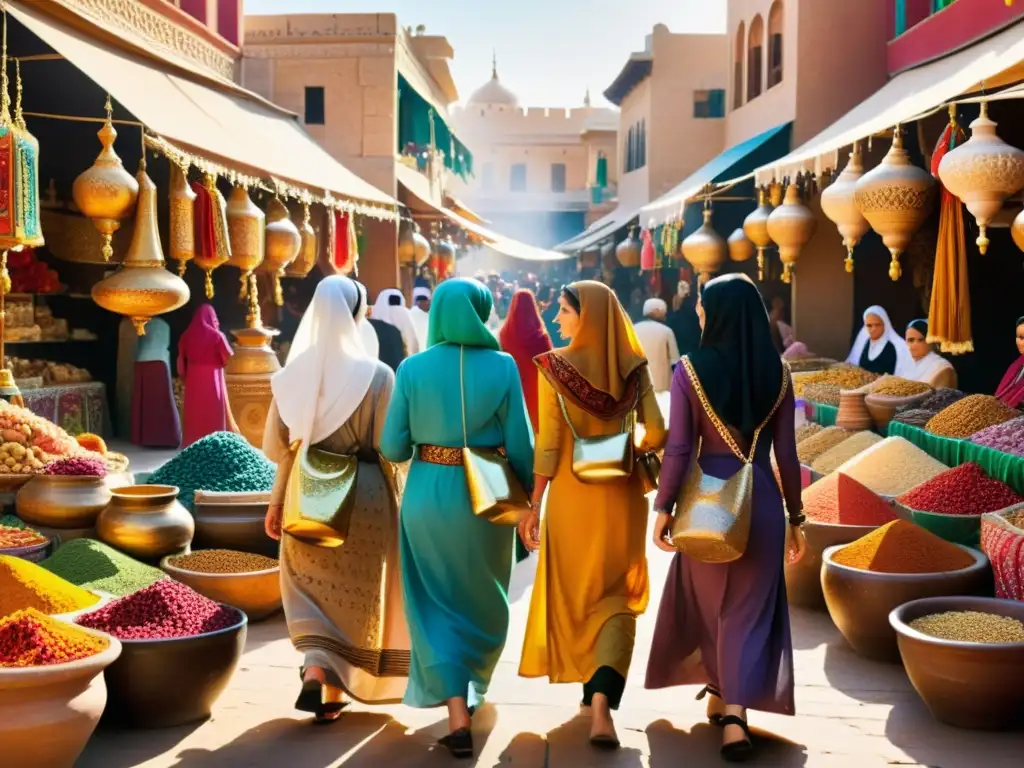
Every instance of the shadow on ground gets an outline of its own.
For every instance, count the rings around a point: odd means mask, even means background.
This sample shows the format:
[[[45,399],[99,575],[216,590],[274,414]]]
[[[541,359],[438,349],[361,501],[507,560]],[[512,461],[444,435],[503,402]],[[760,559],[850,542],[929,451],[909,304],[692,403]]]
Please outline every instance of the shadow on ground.
[[[658,720],[647,727],[646,732],[649,745],[649,768],[677,768],[681,763],[681,756],[685,756],[686,763],[695,766],[714,765],[721,760],[719,753],[722,739],[721,730],[706,723],[697,724],[689,732],[678,729],[666,720]],[[752,731],[754,736],[755,753],[752,762],[777,768],[800,768],[807,763],[806,747],[755,727]]]

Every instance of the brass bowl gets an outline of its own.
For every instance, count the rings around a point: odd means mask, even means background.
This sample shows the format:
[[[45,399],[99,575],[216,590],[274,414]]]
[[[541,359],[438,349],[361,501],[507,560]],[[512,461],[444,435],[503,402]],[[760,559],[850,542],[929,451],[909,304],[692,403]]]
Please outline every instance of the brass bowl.
[[[4,548],[0,548],[0,555],[10,556],[26,560],[34,563],[38,563],[47,558],[51,551],[51,547],[55,549],[54,542],[48,539],[44,542],[20,547]]]
[[[992,586],[988,559],[982,552],[966,547],[960,547],[974,557],[974,564],[958,571],[922,574],[895,574],[866,571],[836,563],[832,558],[845,544],[825,548],[821,573],[822,588],[826,605],[833,621],[848,643],[858,655],[873,660],[896,663],[900,660],[896,634],[889,622],[889,613],[901,604],[927,597],[980,594]]]
[[[944,723],[959,728],[992,730],[1019,726],[1024,719],[1024,642],[995,644],[952,641],[924,634],[910,627],[910,622],[927,615],[950,611],[976,611],[1024,620],[1024,603],[1002,599],[962,596],[919,599],[902,605],[890,612],[889,621],[898,638],[899,651],[911,683],[935,718]]]
[[[16,492],[36,475],[12,474],[0,474],[0,492]]]
[[[109,639],[109,646],[98,654],[82,659],[61,664],[19,668],[0,668],[0,742],[2,746],[0,764],[22,768],[48,768],[74,765],[96,727],[107,700],[107,692],[101,672],[118,658],[122,647],[116,638],[85,628],[79,628],[84,632]]]
[[[245,645],[248,623],[245,614],[239,611],[239,622],[225,629],[192,637],[146,640],[121,640],[122,654],[105,672],[108,700],[103,722],[123,727],[147,729],[172,727],[207,719],[213,706],[228,684],[240,660]]]
[[[94,476],[53,475],[41,474],[35,476],[18,492],[15,503],[18,516],[29,524],[45,526],[58,529],[80,529],[92,527],[103,510],[110,502],[111,494],[104,477]]]
[[[822,555],[825,549],[833,546],[849,544],[874,530],[879,526],[870,526],[831,524],[807,519],[802,526],[807,545],[804,556],[800,561],[794,564],[785,562],[784,570],[788,600],[790,605],[812,610],[825,611],[826,606],[822,588],[821,572],[822,568]]]
[[[96,522],[97,537],[105,543],[138,559],[154,563],[166,555],[180,553],[187,550],[194,535],[195,527],[192,516],[177,500],[179,490],[176,486],[158,485],[134,485],[112,490],[110,503],[100,514]]]
[[[195,523],[194,549],[228,549],[273,557],[278,557],[279,543],[266,535],[265,521],[268,505],[264,503],[212,503],[204,500],[198,491],[193,512]]]
[[[160,566],[169,576],[208,598],[217,602],[233,606],[243,611],[252,622],[258,622],[277,612],[282,606],[280,578],[280,566],[260,571],[245,573],[203,573],[186,570],[170,563],[174,556],[167,556],[161,561]]]

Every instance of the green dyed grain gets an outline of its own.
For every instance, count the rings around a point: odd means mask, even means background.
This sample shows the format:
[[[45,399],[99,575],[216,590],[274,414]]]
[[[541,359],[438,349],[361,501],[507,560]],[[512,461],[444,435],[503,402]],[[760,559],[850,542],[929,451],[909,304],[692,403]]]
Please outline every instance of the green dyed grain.
[[[0,516],[0,526],[25,530],[31,528],[26,523],[16,516],[7,514],[7,515]]]
[[[83,538],[70,541],[58,548],[54,554],[40,564],[44,568],[74,584],[90,590],[104,592],[117,596],[127,595],[149,586],[166,576],[161,570],[140,562],[96,540]]]

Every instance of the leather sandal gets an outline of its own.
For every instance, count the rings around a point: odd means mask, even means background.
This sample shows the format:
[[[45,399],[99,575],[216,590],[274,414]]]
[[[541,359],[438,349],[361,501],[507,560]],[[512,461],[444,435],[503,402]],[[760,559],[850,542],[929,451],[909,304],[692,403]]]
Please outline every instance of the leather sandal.
[[[752,755],[754,751],[752,735],[747,722],[742,718],[735,715],[724,715],[719,722],[720,727],[731,725],[739,726],[744,732],[746,737],[740,740],[727,743],[721,747],[720,754],[725,761],[738,763],[747,761]]]
[[[461,728],[452,732],[438,740],[438,744],[445,747],[454,758],[459,759],[469,759],[473,757],[473,743],[471,730],[468,728]]]
[[[708,695],[722,700],[721,692],[714,686],[710,685],[706,685],[695,697],[697,701],[701,701]],[[721,727],[721,722],[724,715],[720,713],[716,713],[707,716],[708,721],[712,726]]]
[[[606,734],[598,734],[590,737],[589,742],[593,748],[603,751],[612,751],[617,750],[620,746],[619,740],[614,736]]]

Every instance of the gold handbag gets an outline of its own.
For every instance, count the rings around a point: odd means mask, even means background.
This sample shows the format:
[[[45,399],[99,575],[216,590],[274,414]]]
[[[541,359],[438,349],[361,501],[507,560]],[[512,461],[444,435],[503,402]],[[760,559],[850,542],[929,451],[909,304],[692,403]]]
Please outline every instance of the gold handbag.
[[[355,492],[358,473],[358,458],[353,455],[340,455],[317,448],[298,447],[289,477],[283,511],[282,531],[305,543],[327,548],[343,546],[348,535],[355,499]]]
[[[464,347],[460,347],[460,384],[462,407],[463,444],[462,457],[471,506],[473,514],[497,525],[517,525],[523,515],[531,509],[529,496],[500,448],[471,448],[468,444],[466,421],[464,365]]]
[[[782,384],[777,401],[764,421],[758,426],[753,435],[749,456],[744,456],[733,437],[712,408],[689,360],[684,357],[682,361],[693,388],[706,414],[730,450],[743,464],[742,468],[730,478],[720,479],[703,474],[698,462],[702,444],[700,440],[678,500],[671,535],[671,543],[679,551],[701,563],[725,563],[737,560],[744,554],[748,542],[751,523],[754,470],[753,463],[760,433],[771,420],[785,397],[789,381],[789,367],[783,362]]]
[[[562,413],[573,437],[572,473],[580,482],[588,484],[603,484],[621,481],[631,477],[634,467],[633,421],[635,417],[635,404],[623,418],[621,431],[615,434],[584,438],[578,435],[570,419],[564,399],[561,394],[557,394]]]

